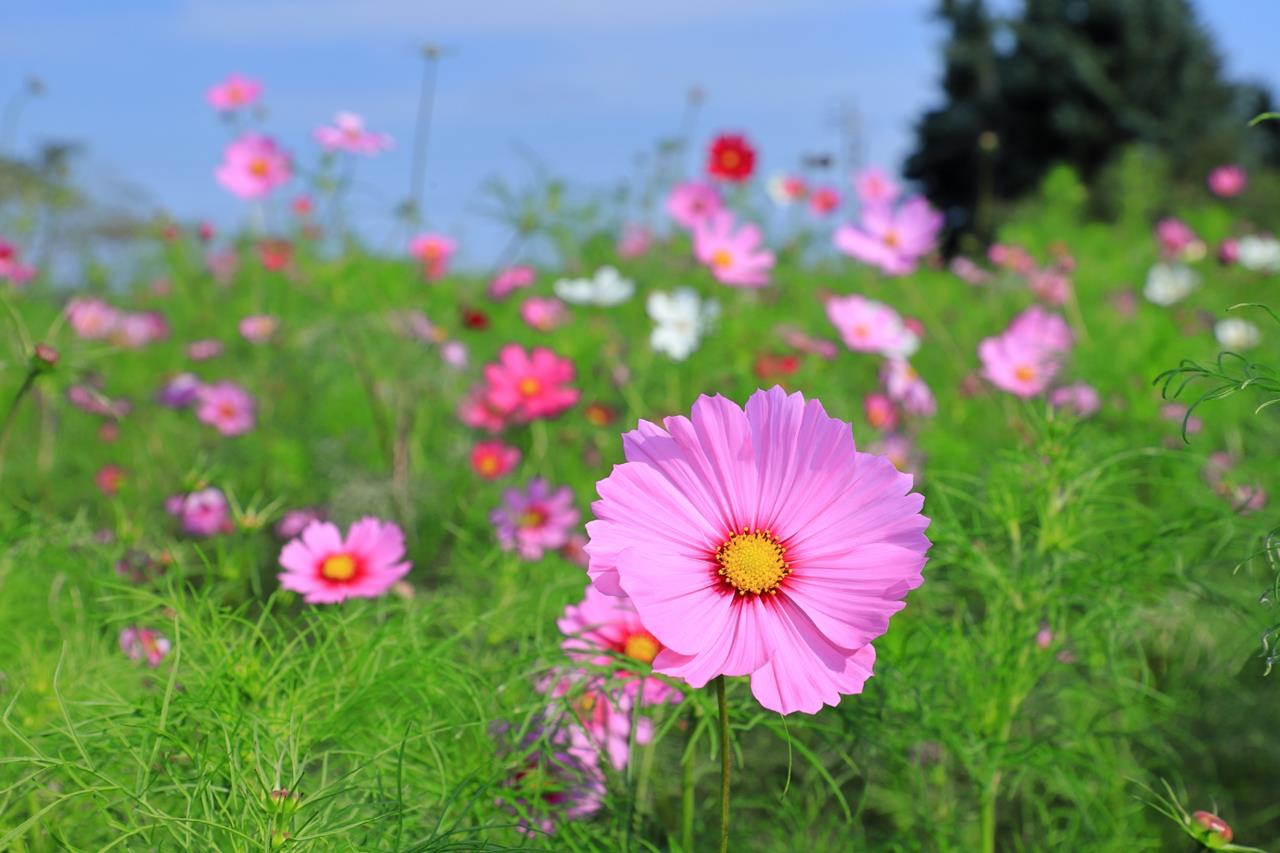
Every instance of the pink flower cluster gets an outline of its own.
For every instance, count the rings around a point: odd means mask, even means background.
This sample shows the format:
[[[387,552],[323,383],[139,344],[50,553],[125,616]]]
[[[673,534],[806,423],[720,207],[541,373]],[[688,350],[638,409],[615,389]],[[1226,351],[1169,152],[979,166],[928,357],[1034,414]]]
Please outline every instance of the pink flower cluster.
[[[855,181],[862,207],[858,225],[841,225],[833,235],[836,249],[858,260],[877,267],[887,275],[899,276],[911,273],[923,257],[933,251],[943,224],[942,214],[933,209],[923,197],[911,197],[894,207],[898,194],[898,186],[880,170],[868,170],[859,174]]]
[[[87,340],[107,340],[120,347],[134,349],[169,337],[169,328],[164,316],[158,312],[125,312],[96,297],[78,297],[70,299],[64,311],[69,324],[78,337]]]
[[[22,263],[20,257],[18,247],[0,237],[0,281],[8,281],[16,286],[25,284],[35,276],[36,272],[35,268]]]

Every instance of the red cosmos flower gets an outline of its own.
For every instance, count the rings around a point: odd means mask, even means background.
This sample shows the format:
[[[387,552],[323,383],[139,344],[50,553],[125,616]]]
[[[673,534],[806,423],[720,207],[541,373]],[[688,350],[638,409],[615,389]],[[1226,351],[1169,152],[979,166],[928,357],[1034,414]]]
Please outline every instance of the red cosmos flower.
[[[117,465],[109,464],[102,467],[95,476],[95,483],[102,493],[107,496],[112,496],[116,495],[122,482],[125,478],[125,470]]]
[[[779,355],[766,353],[759,356],[756,360],[754,367],[754,371],[758,378],[765,381],[772,380],[792,375],[800,368],[801,358],[798,354],[789,354]]]
[[[473,470],[480,476],[486,479],[497,479],[506,475],[518,464],[521,456],[520,451],[497,440],[477,442],[473,447],[470,458]]]
[[[722,134],[715,139],[710,148],[706,172],[712,177],[731,182],[741,182],[750,178],[754,171],[756,153],[744,136],[733,134]]]
[[[461,321],[466,328],[477,331],[483,331],[488,329],[490,321],[488,315],[484,311],[469,307],[464,307],[460,309]]]
[[[258,246],[260,261],[266,270],[274,272],[282,271],[290,265],[292,260],[293,250],[291,243],[287,240],[271,238],[261,240]]]

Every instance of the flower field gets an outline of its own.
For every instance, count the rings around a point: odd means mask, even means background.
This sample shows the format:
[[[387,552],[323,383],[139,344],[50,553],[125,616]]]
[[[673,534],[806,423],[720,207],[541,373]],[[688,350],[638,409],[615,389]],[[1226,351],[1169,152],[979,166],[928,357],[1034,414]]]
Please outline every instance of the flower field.
[[[0,227],[0,850],[596,851],[1091,850],[1276,849],[1280,842],[1273,636],[1276,409],[1260,408],[1276,387],[1280,327],[1261,303],[1276,305],[1275,177],[1226,165],[1177,190],[1152,183],[1141,151],[1113,171],[1122,203],[1107,222],[1091,217],[1088,189],[1064,166],[1006,215],[991,245],[944,246],[943,214],[892,172],[762,174],[749,132],[700,136],[695,167],[619,217],[535,198],[514,251],[484,270],[457,264],[458,240],[408,215],[397,252],[372,251],[352,232],[333,233],[342,196],[309,177],[348,159],[382,155],[391,139],[344,112],[292,150],[251,119],[233,123],[211,186],[244,199],[250,214],[240,230],[163,218],[139,241],[136,262],[108,273],[87,261],[69,275],[38,267],[20,219]],[[258,82],[236,76],[209,91],[210,109],[235,117],[262,96]]]

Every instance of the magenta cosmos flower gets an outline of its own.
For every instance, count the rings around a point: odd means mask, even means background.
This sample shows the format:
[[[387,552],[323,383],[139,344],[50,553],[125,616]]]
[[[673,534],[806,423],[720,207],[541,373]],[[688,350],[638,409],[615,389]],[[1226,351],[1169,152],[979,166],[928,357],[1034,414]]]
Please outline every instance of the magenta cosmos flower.
[[[643,421],[622,439],[626,461],[597,485],[601,500],[592,505],[596,519],[588,523],[589,576],[601,593],[630,596],[643,625],[664,647],[653,660],[654,670],[700,687],[718,675],[751,675],[751,691],[764,707],[783,713],[816,711],[862,689],[876,658],[871,642],[885,631],[908,591],[920,584],[928,543],[922,498],[886,458],[856,451],[849,424],[828,416],[819,402],[775,388],[753,394],[744,409],[722,397],[700,397],[689,417],[668,417],[662,427]]]
[[[484,371],[487,401],[496,410],[519,421],[526,422],[554,416],[571,407],[578,401],[581,392],[568,385],[576,378],[573,362],[546,348],[536,346],[530,353],[517,344],[508,344],[500,350],[497,362],[486,365]]]
[[[904,275],[913,271],[920,259],[934,249],[943,222],[942,215],[931,207],[925,199],[914,196],[895,209],[885,205],[870,205],[863,209],[859,226],[844,225],[837,229],[834,236],[835,246],[842,252],[868,264],[876,266],[889,275]]]
[[[183,533],[190,536],[203,538],[233,532],[235,528],[227,499],[220,489],[211,486],[185,495],[176,495],[166,500],[166,510],[178,520]]]
[[[690,181],[678,185],[672,189],[666,204],[667,212],[676,223],[686,229],[691,230],[707,218],[720,212],[724,206],[719,193],[711,184],[697,181]]]
[[[1213,169],[1208,176],[1208,186],[1214,194],[1224,198],[1239,196],[1247,187],[1247,175],[1244,169],[1237,165],[1223,165]]]
[[[390,149],[393,145],[393,140],[388,134],[369,131],[365,127],[363,118],[357,114],[349,112],[339,112],[335,116],[333,125],[321,126],[315,130],[314,137],[324,150],[330,152],[337,151],[372,156]]]
[[[223,381],[214,384],[201,386],[197,393],[196,402],[196,416],[201,422],[214,427],[223,435],[228,436],[240,435],[251,430],[255,423],[255,405],[253,397],[236,383]]]
[[[405,554],[403,533],[397,525],[367,517],[352,524],[344,540],[337,526],[329,522],[315,521],[309,524],[298,538],[284,545],[278,561],[285,571],[277,575],[282,587],[302,594],[305,602],[314,604],[337,603],[352,597],[371,598],[380,596],[410,571],[411,564],[403,559]]]
[[[262,87],[259,81],[237,74],[232,74],[222,82],[211,86],[206,93],[206,100],[214,108],[223,112],[231,111],[254,105],[261,97]]]
[[[503,551],[516,551],[521,558],[531,560],[540,559],[546,550],[557,550],[567,543],[570,530],[580,521],[580,512],[574,507],[572,491],[566,486],[553,491],[546,480],[539,478],[530,482],[526,490],[510,489],[505,492],[500,506],[492,512],[490,518]]]
[[[0,280],[6,280],[11,282],[15,285],[23,285],[36,275],[36,268],[23,264],[20,260],[18,248],[0,237]]]
[[[158,667],[169,652],[171,647],[170,641],[158,632],[150,629],[134,626],[121,629],[118,640],[121,649],[128,658],[135,661],[145,660],[148,666],[152,668]]]
[[[900,315],[888,305],[857,295],[843,297],[834,297],[828,300],[825,307],[828,318],[840,334],[845,345],[853,351],[878,353],[889,357],[904,358],[914,353],[919,345],[919,337],[909,330]]]
[[[251,133],[242,136],[228,144],[224,152],[223,162],[215,172],[218,182],[231,193],[243,199],[253,199],[262,198],[278,187],[288,182],[291,177],[291,165],[289,157],[271,138]]]
[[[598,667],[615,667],[627,695],[640,697],[644,705],[680,701],[682,695],[663,680],[633,670],[647,671],[663,646],[644,626],[632,602],[626,597],[606,595],[592,585],[588,585],[581,603],[566,607],[557,625],[566,638],[561,647],[573,661]]]
[[[723,211],[699,221],[694,227],[694,252],[697,259],[709,268],[715,278],[722,283],[734,286],[760,287],[768,284],[775,259],[773,253],[762,248],[762,236],[759,228],[751,224],[737,225],[729,212]]]

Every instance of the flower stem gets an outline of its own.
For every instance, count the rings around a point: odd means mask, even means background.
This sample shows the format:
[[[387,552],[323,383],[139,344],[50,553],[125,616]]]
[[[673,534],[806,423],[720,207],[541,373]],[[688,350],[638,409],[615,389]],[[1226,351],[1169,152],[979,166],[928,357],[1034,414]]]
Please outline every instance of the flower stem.
[[[720,826],[719,847],[720,853],[727,853],[729,845],[730,805],[730,773],[731,767],[730,734],[725,690],[724,675],[715,678],[715,685],[719,714],[721,766]]]
[[[682,778],[681,849],[684,853],[692,853],[694,838],[694,815],[696,792],[696,786],[694,768],[694,742],[698,728],[691,704],[687,719],[688,726],[682,759]]]
[[[38,372],[33,366],[28,372],[13,398],[3,419],[0,423],[0,457],[2,455],[10,433],[15,422],[20,403],[32,388]]]

